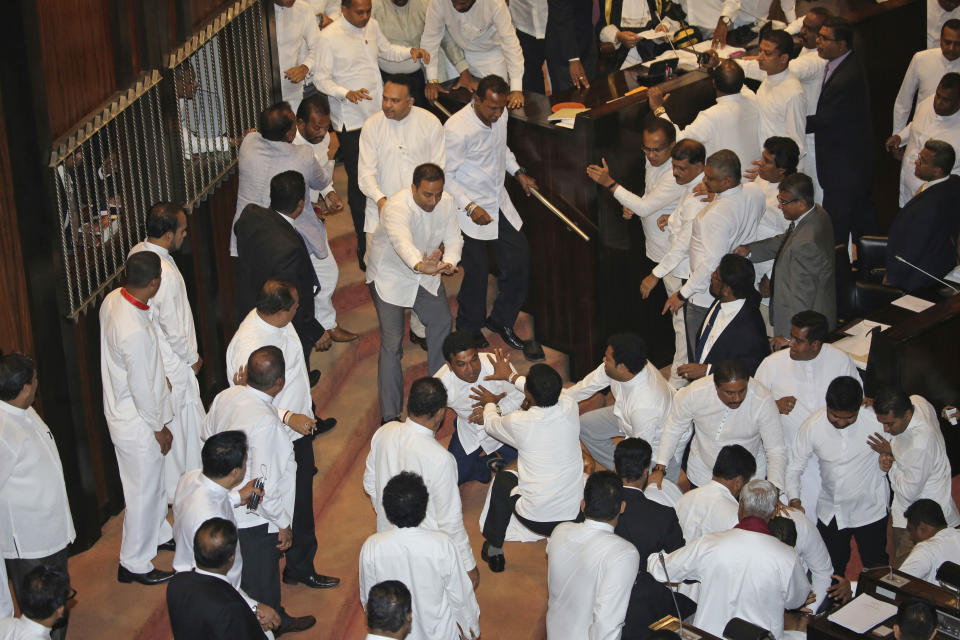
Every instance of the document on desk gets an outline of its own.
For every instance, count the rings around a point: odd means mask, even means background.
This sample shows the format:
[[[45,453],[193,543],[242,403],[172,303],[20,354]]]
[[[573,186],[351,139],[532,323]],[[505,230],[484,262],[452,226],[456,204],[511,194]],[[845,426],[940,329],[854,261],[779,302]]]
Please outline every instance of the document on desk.
[[[875,328],[879,327],[880,332],[890,328],[890,325],[884,324],[869,320],[863,320],[843,330],[844,333],[850,336],[866,336]]]
[[[832,343],[834,347],[848,353],[861,368],[865,368],[868,359],[872,338],[872,334],[868,333],[864,335],[851,335],[843,338]]]
[[[935,305],[935,303],[910,295],[905,295],[891,302],[894,305],[915,312],[921,312]]]
[[[676,31],[677,30],[663,31],[658,31],[654,29],[646,30],[636,34],[640,39],[656,40],[663,39],[668,37],[672,38]]]
[[[879,600],[867,594],[861,594],[835,612],[828,616],[828,620],[860,634],[866,633],[871,629],[888,619],[897,613],[897,607],[892,604]]]
[[[745,54],[745,49],[727,45],[715,50],[720,58],[728,58]],[[692,50],[700,53],[705,52],[713,48],[711,40],[705,40],[696,44],[691,47]]]

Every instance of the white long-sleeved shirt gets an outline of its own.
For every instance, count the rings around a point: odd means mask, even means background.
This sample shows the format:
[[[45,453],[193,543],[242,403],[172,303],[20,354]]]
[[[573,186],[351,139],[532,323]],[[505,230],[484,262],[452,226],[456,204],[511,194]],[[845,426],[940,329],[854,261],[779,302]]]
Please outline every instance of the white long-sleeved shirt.
[[[0,639],[5,640],[50,640],[52,629],[22,615],[18,618],[12,617],[0,619]],[[7,588],[5,584],[3,588]]]
[[[693,194],[693,190],[701,183],[701,174],[683,186],[682,195],[675,208],[670,215],[666,229],[669,235],[669,247],[652,271],[653,275],[661,279],[666,275],[671,274],[680,279],[686,279],[690,276],[689,255],[690,241],[692,232],[693,222],[708,203],[702,202],[699,197]]]
[[[195,534],[199,527],[210,518],[219,517],[236,524],[235,508],[239,506],[241,501],[239,494],[235,491],[231,491],[204,475],[201,469],[194,469],[185,472],[178,482],[173,505],[174,524],[173,528],[176,547],[173,562],[173,569],[178,572],[190,571],[196,567],[193,544]],[[234,562],[226,576],[231,585],[238,589],[240,588],[242,568],[241,546],[237,545]]]
[[[943,24],[949,19],[960,18],[960,6],[948,12],[942,8],[938,0],[927,0],[926,15],[927,19],[926,26],[926,32],[927,48],[938,47]]]
[[[936,411],[929,401],[918,395],[912,395],[910,399],[914,407],[914,413],[904,433],[889,438],[895,461],[887,474],[893,494],[891,509],[891,520],[894,527],[905,528],[907,524],[903,512],[918,499],[927,498],[936,501],[942,508],[948,527],[960,526],[960,517],[951,490],[952,481],[951,468],[946,452],[945,443]]]
[[[239,370],[241,366],[246,367],[250,354],[263,346],[275,346],[283,352],[285,368],[285,384],[272,403],[277,409],[281,419],[286,410],[313,418],[312,399],[310,393],[309,376],[300,340],[291,322],[283,327],[276,327],[263,320],[256,309],[252,309],[241,323],[230,342],[226,354],[226,373],[230,385],[234,386],[233,377]],[[298,440],[303,435],[284,424],[284,431],[292,442]]]
[[[761,240],[775,236],[785,232],[789,225],[779,208],[779,203],[777,199],[779,192],[779,183],[772,183],[758,176],[753,182],[764,191],[766,207],[757,229],[757,239]],[[759,264],[755,264],[755,268],[759,271],[762,264],[772,268],[773,259]],[[757,283],[761,277],[759,272],[758,275]],[[769,268],[764,272],[769,275]]]
[[[620,430],[625,436],[645,439],[653,449],[658,445],[663,424],[672,407],[674,391],[655,367],[649,361],[642,370],[638,372],[629,380],[621,382],[610,378],[603,363],[573,386],[564,390],[564,394],[579,402],[608,387],[615,400],[613,412],[618,421]]]
[[[414,472],[422,477],[430,496],[425,519],[420,525],[425,528],[443,532],[449,535],[453,541],[465,570],[472,570],[476,564],[467,534],[464,527],[461,501],[457,481],[457,468],[455,458],[436,439],[432,431],[408,418],[405,422],[392,422],[380,427],[372,437],[370,452],[367,457],[363,483],[365,492],[370,496],[377,515],[377,531],[382,532],[394,528],[385,515],[381,499],[384,488],[390,479],[402,471]]]
[[[248,447],[246,470],[241,486],[257,478],[264,478],[264,495],[255,512],[248,511],[247,507],[237,507],[235,514],[238,528],[248,528],[268,524],[268,532],[273,533],[291,526],[294,505],[296,465],[292,443],[284,432],[285,428],[280,419],[269,395],[249,386],[234,386],[223,391],[214,398],[204,423],[202,436],[204,440],[217,433],[228,430],[240,430],[246,434]]]
[[[725,17],[733,21],[735,26],[740,26],[741,22],[738,19],[741,6],[741,0],[681,0],[680,4],[686,15],[688,24],[702,28],[712,33],[721,17]],[[741,24],[753,22],[754,18],[750,17],[748,21]]]
[[[305,0],[295,0],[292,6],[287,7],[274,3],[274,10],[282,96],[285,101],[295,100],[298,104],[302,96],[305,79],[299,83],[293,83],[283,74],[289,69],[302,65],[306,66],[309,72],[314,68],[319,47],[319,39],[320,33],[313,9]]]
[[[667,555],[665,561],[671,581],[693,579],[702,582],[693,625],[722,638],[724,627],[731,618],[738,617],[768,630],[777,639],[783,635],[783,611],[802,607],[811,587],[806,578],[803,565],[794,550],[771,535],[740,529],[725,531],[706,535]],[[647,559],[647,570],[656,580],[667,580],[657,554],[651,554]]]
[[[332,169],[330,165],[318,162],[312,150],[305,146],[292,144],[284,141],[271,141],[266,139],[258,132],[251,132],[245,136],[241,144],[238,156],[238,181],[237,204],[234,217],[231,223],[230,256],[237,256],[236,237],[233,228],[244,208],[252,203],[268,209],[270,202],[270,183],[273,177],[283,172],[291,170],[301,173],[305,180],[304,202],[310,202],[310,190],[322,190],[332,182]]]
[[[765,20],[769,13],[770,7],[770,3],[765,0],[740,0],[741,10],[738,16],[750,22],[755,22],[758,20]],[[797,19],[795,4],[796,0],[780,0],[779,5],[785,16],[788,24]]]
[[[811,590],[815,593],[816,600],[808,607],[813,611],[817,611],[825,598],[827,590],[831,584],[833,572],[833,568],[827,548],[814,522],[803,512],[797,509],[787,508],[786,514],[795,524],[797,535],[795,550],[802,563],[811,574]]]
[[[694,120],[682,130],[676,125],[678,139],[692,139],[701,142],[705,147],[707,157],[720,149],[730,149],[737,154],[743,170],[747,169],[760,152],[757,142],[759,134],[760,120],[755,93],[745,88],[738,94],[724,95],[716,98],[716,104],[700,112]]]
[[[338,132],[343,130],[352,131],[361,128],[364,122],[381,108],[383,83],[377,59],[399,62],[412,57],[410,48],[392,44],[381,31],[375,18],[371,18],[364,28],[357,28],[345,19],[336,21],[321,31],[317,68],[314,75],[314,83],[317,89],[330,97],[332,127]],[[366,88],[371,99],[352,103],[345,97],[349,91],[358,91]]]
[[[703,337],[704,333],[708,332],[706,338],[700,357],[698,361],[702,363],[707,357],[712,349],[712,347],[729,324],[737,315],[741,310],[746,300],[742,298],[724,302],[716,300],[713,305],[709,308],[707,316],[708,321],[713,316],[714,306],[719,305],[719,310],[711,325],[705,322],[700,332],[699,337]],[[712,367],[708,364],[708,373]]]
[[[435,0],[428,7],[420,46],[430,54],[430,61],[426,66],[427,81],[438,79],[439,47],[445,31],[462,50],[471,72],[476,78],[496,74],[508,81],[511,91],[522,91],[522,79],[524,71],[524,57],[507,6],[498,0],[478,0],[464,13],[457,11],[450,0]]]
[[[719,399],[713,376],[709,374],[677,392],[673,407],[665,424],[655,462],[664,465],[679,452],[692,430],[693,438],[686,473],[694,485],[701,486],[712,480],[712,469],[721,448],[726,445],[740,444],[754,455],[757,463],[756,478],[765,477],[778,487],[784,487],[784,473],[787,461],[786,449],[775,402],[767,389],[753,378],[749,380],[745,398],[739,408],[731,409]]]
[[[942,563],[948,562],[960,563],[960,531],[948,526],[927,540],[917,543],[899,569],[903,572],[933,584],[937,584],[936,573]]]
[[[505,113],[489,127],[480,120],[471,101],[450,117],[444,125],[447,163],[445,189],[454,196],[458,209],[458,222],[463,233],[469,237],[481,240],[492,240],[498,238],[498,221],[501,211],[515,229],[520,230],[522,221],[504,186],[505,172],[515,175],[520,167],[513,153],[507,145],[507,117]],[[476,225],[464,210],[472,201],[488,212],[493,221],[485,225]],[[450,0],[438,0],[430,5],[448,4]]]
[[[689,258],[691,275],[687,282],[680,290],[681,294],[695,305],[709,308],[715,299],[709,292],[710,278],[723,256],[731,252],[738,246],[753,241],[760,220],[765,210],[765,195],[758,186],[747,183],[722,192],[697,215],[692,224]]]
[[[895,101],[893,115],[893,132],[897,133],[907,125],[914,103],[914,96],[917,104],[935,94],[938,85],[943,75],[952,72],[960,72],[960,58],[951,61],[944,57],[938,44],[937,47],[918,52],[912,57]]]
[[[514,492],[520,495],[514,510],[523,517],[536,522],[554,522],[574,519],[578,515],[583,493],[583,465],[579,439],[580,426],[578,405],[573,398],[562,392],[557,403],[550,407],[532,407],[525,411],[517,411],[505,416],[499,416],[493,403],[484,406],[484,427],[488,434],[518,450],[518,485]],[[516,389],[523,389],[527,379],[521,376],[515,382]]]
[[[361,602],[365,608],[370,588],[384,580],[400,580],[411,590],[413,622],[408,640],[460,640],[459,625],[467,638],[479,637],[479,606],[470,580],[453,540],[445,532],[416,527],[408,527],[379,532],[368,537],[360,550],[359,563],[359,585]]]
[[[804,88],[798,79],[789,68],[780,73],[766,76],[756,92],[759,121],[757,144],[753,159],[759,159],[765,140],[773,136],[785,136],[794,140],[799,147],[801,160],[805,154],[807,104]]]
[[[915,175],[915,163],[926,142],[931,139],[941,140],[952,145],[955,150],[960,149],[960,111],[948,116],[940,116],[933,109],[934,96],[930,96],[918,104],[912,121],[898,133],[901,139],[901,146],[905,146],[900,175],[900,207],[905,206],[925,182]],[[960,174],[960,152],[951,173]]]
[[[672,164],[669,160],[655,167],[646,158],[645,165],[645,188],[643,196],[638,196],[621,185],[614,190],[613,195],[620,204],[629,209],[640,218],[644,232],[647,257],[655,262],[661,260],[670,247],[670,235],[667,229],[661,230],[656,222],[660,216],[672,213],[684,194],[684,186],[677,183],[672,174]]]
[[[731,529],[739,522],[739,503],[728,488],[715,480],[710,481],[684,494],[677,502],[676,511],[686,541],[690,542],[705,535]]]
[[[33,408],[22,409],[0,400],[0,477],[0,556],[9,559],[29,559],[46,557],[66,548],[76,537],[66,492],[62,466],[56,443],[50,430]],[[0,585],[0,589],[7,589],[5,582]]]
[[[166,248],[144,240],[132,247],[128,255],[143,251],[150,251],[157,254],[161,259],[161,284],[159,290],[150,303],[151,308],[155,311],[157,320],[163,334],[176,356],[187,366],[192,366],[199,358],[194,321],[184,279],[172,256]]]
[[[621,10],[621,17],[620,24],[608,24],[599,31],[599,41],[612,44],[618,49],[621,43],[615,38],[621,29],[639,29],[647,25],[652,20],[647,0],[623,0]]]
[[[320,189],[310,189],[310,197],[309,202],[317,202],[320,197],[326,197],[329,193],[334,191],[332,179],[335,166],[335,160],[329,157],[330,135],[325,135],[321,141],[317,143],[311,143],[301,135],[300,131],[298,130],[294,139],[293,144],[307,147],[312,150],[317,161],[320,165],[324,167],[325,171],[330,177],[331,181],[327,186]]]
[[[383,33],[392,43],[409,47],[419,47],[425,24],[426,14],[430,0],[410,0],[401,6],[391,0],[372,0],[372,15],[378,22]],[[441,40],[439,67],[441,82],[448,79],[446,66],[448,61],[458,74],[469,67],[461,50],[448,35]],[[379,67],[386,73],[414,73],[422,68],[423,63],[411,59],[399,62],[379,59]]]
[[[667,478],[662,478],[662,487],[658,487],[656,483],[649,483],[644,490],[645,497],[661,505],[676,509],[679,501],[684,494],[679,487]]]
[[[113,441],[135,441],[154,437],[152,432],[161,431],[173,417],[172,406],[160,350],[160,330],[148,309],[140,309],[125,297],[126,290],[119,288],[107,294],[100,308],[101,367],[104,413]]]
[[[358,179],[360,189],[367,197],[366,203],[364,231],[373,234],[379,225],[378,201],[410,187],[415,167],[425,163],[433,163],[442,168],[446,166],[446,159],[443,128],[436,116],[422,108],[414,106],[406,117],[400,121],[389,119],[380,111],[372,115],[362,126],[359,144]]]
[[[548,606],[546,616],[547,636],[551,638],[578,638],[586,640],[615,640],[620,638],[632,587],[638,573],[640,561],[639,553],[631,543],[615,534],[613,525],[607,523],[588,519],[582,523],[563,523],[557,526],[547,543],[548,569]]]
[[[444,365],[433,375],[443,383],[447,391],[447,406],[457,414],[456,428],[459,441],[465,453],[469,454],[481,447],[489,455],[500,448],[503,443],[487,434],[482,424],[475,424],[469,421],[476,401],[470,398],[472,388],[479,384],[495,394],[506,393],[505,397],[497,403],[503,416],[520,408],[524,400],[524,394],[508,382],[499,380],[485,380],[486,377],[493,374],[493,353],[478,353],[481,366],[477,380],[471,383],[463,380],[454,373],[448,364]]]
[[[439,291],[442,275],[429,275],[415,271],[414,267],[426,256],[443,246],[442,262],[455,265],[460,261],[463,240],[457,221],[455,206],[451,195],[444,193],[432,212],[424,211],[414,200],[411,188],[407,187],[393,194],[384,206],[382,219],[370,244],[367,261],[366,282],[374,284],[378,296],[387,303],[403,307],[413,307],[420,287],[435,297]]]
[[[820,465],[821,489],[816,512],[819,520],[827,525],[835,518],[838,529],[853,528],[873,523],[885,517],[889,500],[889,487],[878,463],[878,455],[867,444],[868,437],[883,430],[872,409],[863,407],[859,411],[858,420],[843,429],[837,429],[828,421],[825,408],[814,412],[800,427],[794,445],[794,455],[787,468],[786,494],[789,500],[800,498],[800,476],[810,456],[817,456]]]
[[[788,69],[799,81],[804,90],[806,105],[806,115],[815,114],[821,88],[823,83],[824,70],[827,61],[819,56],[816,48],[808,48],[804,47],[796,58],[790,61]],[[766,72],[760,70],[757,59],[751,60],[737,60],[748,78],[763,81],[767,76]],[[810,149],[810,142],[813,134],[807,134],[807,148]],[[802,24],[802,18],[796,22]],[[795,33],[799,33],[799,25]]]

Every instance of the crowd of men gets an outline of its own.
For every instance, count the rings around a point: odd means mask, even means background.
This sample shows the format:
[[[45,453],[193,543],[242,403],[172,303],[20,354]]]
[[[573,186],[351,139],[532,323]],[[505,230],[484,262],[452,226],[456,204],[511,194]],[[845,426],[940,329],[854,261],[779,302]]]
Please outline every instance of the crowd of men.
[[[717,637],[734,617],[762,627],[779,640],[796,630],[788,611],[817,612],[850,600],[851,538],[864,566],[892,566],[931,582],[943,561],[960,562],[960,515],[951,494],[951,473],[937,411],[925,398],[886,386],[867,399],[851,356],[826,343],[837,322],[835,247],[877,230],[869,195],[873,180],[869,96],[849,23],[818,8],[798,17],[792,0],[778,3],[788,22],[761,31],[758,56],[707,60],[717,100],[683,129],[671,120],[671,97],[655,87],[647,92],[652,114],[643,125],[644,193],[622,188],[605,160],[585,171],[643,225],[646,270],[638,296],[663,285],[675,334],[675,358],[662,373],[648,360],[645,340],[632,332],[610,336],[598,368],[565,389],[559,372],[541,362],[520,375],[510,355],[525,346],[513,329],[529,286],[529,251],[522,221],[503,184],[509,172],[528,194],[538,186],[507,146],[507,110],[524,106],[523,92],[586,87],[596,77],[598,56],[625,66],[657,57],[682,30],[722,46],[730,32],[755,29],[765,1],[703,0],[609,2],[593,15],[568,2],[475,0],[274,0],[284,101],[266,108],[240,146],[238,203],[231,229],[239,323],[226,351],[227,387],[205,408],[196,376],[201,367],[190,299],[174,258],[188,230],[183,207],[163,201],[148,211],[145,239],[127,257],[124,285],[107,294],[100,309],[103,406],[126,500],[117,580],[167,587],[167,605],[175,638],[259,638],[310,629],[317,618],[285,611],[280,582],[318,589],[337,587],[340,579],[317,573],[313,502],[314,436],[336,427],[336,419],[319,417],[310,394],[321,373],[310,368],[310,354],[359,337],[338,323],[333,301],[339,273],[324,221],[345,208],[332,183],[336,160],[344,168],[358,254],[380,326],[377,393],[383,426],[372,437],[363,482],[378,521],[358,560],[360,595],[372,638],[480,638],[479,569],[464,523],[459,487],[466,482],[489,483],[479,556],[495,574],[506,570],[505,542],[547,540],[548,638],[671,638],[648,625],[677,610]],[[36,365],[23,354],[0,355],[0,618],[0,638],[64,638],[71,597],[66,557],[75,535],[56,442],[33,405],[39,383]],[[914,55],[898,96],[887,150],[902,159],[900,212],[891,225],[885,283],[909,291],[929,285],[906,261],[940,278],[956,266],[960,185],[960,8],[955,0],[928,0],[930,48]],[[928,603],[907,602],[897,616],[897,640],[930,640],[937,616]],[[413,382],[404,406],[401,358],[407,308],[411,340],[427,351],[429,376]],[[443,124],[427,108],[449,78],[474,97]],[[455,320],[443,280],[462,271]],[[457,416],[447,448],[436,438],[449,409]],[[609,388],[610,399],[581,416],[579,403]],[[486,298],[493,255],[499,284],[492,306]],[[173,552],[173,572],[153,565],[159,552]],[[507,348],[492,350],[482,328],[498,335]]]

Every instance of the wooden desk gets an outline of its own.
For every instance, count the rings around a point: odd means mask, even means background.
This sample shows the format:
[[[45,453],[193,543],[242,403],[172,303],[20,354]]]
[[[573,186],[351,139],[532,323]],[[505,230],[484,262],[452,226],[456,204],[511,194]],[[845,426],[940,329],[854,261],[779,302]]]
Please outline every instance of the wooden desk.
[[[683,626],[682,640],[720,640],[719,638],[705,631],[686,622],[683,622]],[[680,623],[679,619],[674,616],[667,616],[648,626],[652,631],[665,630],[671,631],[679,635]]]

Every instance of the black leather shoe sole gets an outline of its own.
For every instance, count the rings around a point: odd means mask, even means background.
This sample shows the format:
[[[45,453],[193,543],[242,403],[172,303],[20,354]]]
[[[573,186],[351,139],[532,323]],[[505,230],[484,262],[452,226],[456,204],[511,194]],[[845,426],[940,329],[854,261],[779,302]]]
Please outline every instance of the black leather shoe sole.
[[[512,328],[496,325],[488,319],[485,321],[485,327],[491,331],[499,335],[507,345],[514,349],[522,350],[524,346],[523,342],[514,332]]]
[[[323,419],[317,418],[316,423],[316,428],[313,433],[315,435],[319,435],[327,432],[333,429],[337,424],[337,418],[331,418]]]
[[[487,551],[489,544],[484,541],[481,552],[481,559],[486,562],[492,572],[503,572],[505,569],[505,557],[502,553],[494,556],[488,555]]]
[[[157,546],[158,551],[175,551],[176,547],[175,540],[173,538]]]
[[[135,582],[149,586],[158,585],[169,581],[175,574],[174,572],[155,569],[145,574],[135,574],[126,569],[122,565],[118,567],[118,572],[117,576],[118,582],[125,583],[131,583]]]
[[[311,389],[318,384],[322,374],[319,370],[314,369],[310,371],[308,375],[309,379],[309,384]]]
[[[425,338],[420,337],[413,333],[412,328],[409,332],[409,338],[412,343],[420,347],[422,350],[427,351],[428,349],[427,342]]]
[[[282,579],[285,584],[301,584],[311,588],[320,589],[332,588],[340,585],[340,579],[335,577],[327,576],[317,573],[306,578],[298,578],[290,576],[284,572]]]

